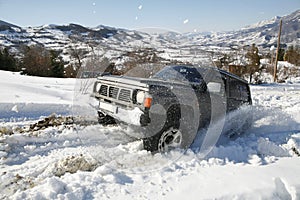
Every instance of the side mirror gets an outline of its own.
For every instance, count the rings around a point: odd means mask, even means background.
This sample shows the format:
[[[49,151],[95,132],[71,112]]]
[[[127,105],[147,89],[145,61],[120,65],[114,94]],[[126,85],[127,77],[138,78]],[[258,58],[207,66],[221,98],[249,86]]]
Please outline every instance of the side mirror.
[[[207,85],[208,91],[214,93],[220,93],[221,91],[221,83],[215,82],[209,82]]]

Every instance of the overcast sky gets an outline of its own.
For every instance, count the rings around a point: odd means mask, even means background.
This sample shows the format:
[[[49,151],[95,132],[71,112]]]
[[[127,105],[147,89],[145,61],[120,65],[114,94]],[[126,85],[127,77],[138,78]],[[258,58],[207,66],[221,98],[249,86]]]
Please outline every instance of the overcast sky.
[[[158,27],[163,29],[181,32],[202,31],[225,31],[236,30],[246,26],[266,19],[270,19],[276,16],[282,16],[293,12],[300,8],[300,0],[192,0],[93,0],[0,0],[0,20],[8,22],[20,26],[38,26],[48,24],[64,24],[75,23],[90,27],[95,27],[101,24],[114,27],[130,29],[138,29],[152,27]]]

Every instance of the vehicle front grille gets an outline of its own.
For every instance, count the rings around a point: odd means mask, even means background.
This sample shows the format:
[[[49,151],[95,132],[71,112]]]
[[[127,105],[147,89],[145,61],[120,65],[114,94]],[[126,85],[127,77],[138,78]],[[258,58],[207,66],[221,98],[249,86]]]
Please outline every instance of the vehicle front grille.
[[[116,99],[117,99],[118,91],[119,93],[119,88],[114,87],[110,86],[109,89],[109,97]]]
[[[100,95],[114,99],[124,102],[129,103],[131,102],[131,90],[122,88],[120,88],[113,86],[105,85],[101,85],[99,92]]]
[[[101,85],[99,92],[100,95],[107,96],[108,86],[106,85]]]
[[[121,89],[118,99],[122,101],[129,102],[130,102],[130,90],[122,89]]]

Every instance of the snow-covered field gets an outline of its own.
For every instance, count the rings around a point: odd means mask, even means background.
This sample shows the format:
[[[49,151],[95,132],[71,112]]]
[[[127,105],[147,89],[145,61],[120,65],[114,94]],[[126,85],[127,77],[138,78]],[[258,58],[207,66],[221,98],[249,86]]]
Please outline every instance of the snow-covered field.
[[[69,112],[73,102],[75,79],[66,79],[48,78],[21,76],[17,73],[13,73],[4,71],[1,71],[0,76],[0,121],[8,121],[32,119],[37,119],[41,116],[47,116],[54,112],[58,114],[65,114]]]
[[[283,84],[269,84],[251,87],[253,102],[253,123],[251,128],[242,136],[216,147],[203,159],[196,147],[185,152],[179,150],[175,150],[167,154],[152,154],[143,150],[141,141],[135,141],[124,133],[132,131],[120,126],[104,127],[95,123],[87,122],[78,117],[78,123],[74,124],[71,118],[74,93],[76,79],[66,79],[44,78],[22,76],[17,73],[0,71],[0,199],[182,199],[300,199],[300,77]]]

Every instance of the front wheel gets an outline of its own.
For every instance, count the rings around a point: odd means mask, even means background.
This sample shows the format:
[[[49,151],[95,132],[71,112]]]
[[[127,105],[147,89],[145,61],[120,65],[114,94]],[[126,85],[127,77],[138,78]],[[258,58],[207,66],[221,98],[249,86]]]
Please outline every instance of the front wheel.
[[[170,129],[162,133],[160,139],[159,137],[158,146],[158,151],[160,152],[164,152],[169,151],[173,149],[180,148],[182,148],[183,140],[183,136],[180,130],[175,128],[170,128]]]
[[[194,117],[193,110],[186,107],[184,108],[186,112],[178,114],[178,109],[170,109],[167,113],[167,121],[163,128],[159,132],[152,136],[143,139],[144,149],[150,151],[154,153],[159,152],[166,152],[178,148],[182,149],[186,149],[190,147],[195,138],[198,129],[198,125]]]
[[[143,139],[144,149],[148,151],[155,152],[165,152],[178,148],[184,148],[184,140],[182,132],[179,129],[172,127],[165,129],[157,134],[151,137]]]

